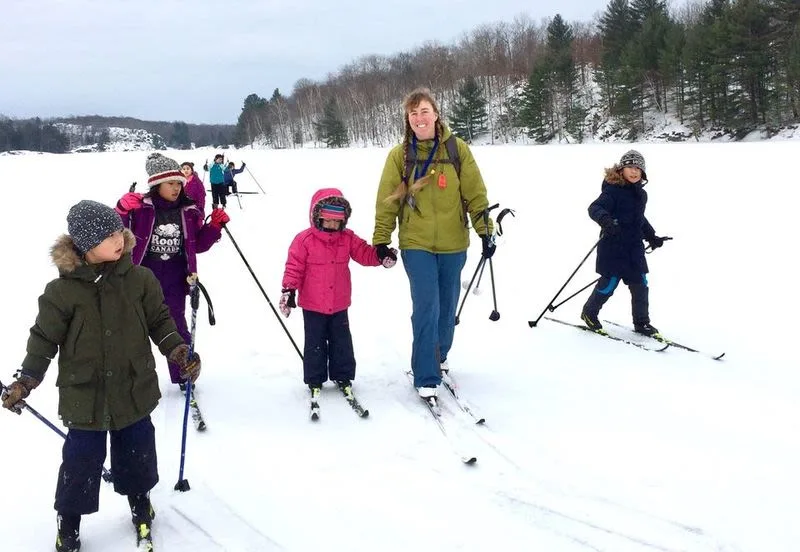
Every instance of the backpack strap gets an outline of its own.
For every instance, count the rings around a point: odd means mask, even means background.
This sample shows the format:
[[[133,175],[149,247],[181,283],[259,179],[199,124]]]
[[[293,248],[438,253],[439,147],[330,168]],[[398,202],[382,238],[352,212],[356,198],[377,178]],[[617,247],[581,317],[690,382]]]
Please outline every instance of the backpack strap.
[[[448,159],[438,159],[436,163],[450,164],[452,163],[458,176],[460,177],[460,173],[461,165],[455,136],[451,135],[444,142],[448,155]],[[414,157],[411,157],[412,152],[409,152],[409,157],[406,161],[405,170],[405,178],[404,182],[408,184],[410,177],[416,166],[422,164],[423,161],[415,157],[416,152],[413,152]]]
[[[444,141],[448,154],[449,161],[453,164],[456,172],[460,179],[460,172],[461,166],[456,140],[454,134]]]
[[[451,134],[444,142],[448,155],[448,159],[439,159],[436,163],[453,164],[456,174],[460,179],[460,172],[461,166],[457,143],[455,136]],[[408,186],[412,173],[418,165],[423,164],[422,160],[416,158],[416,151],[409,152],[409,156],[406,160],[405,167],[405,175],[403,182]],[[398,216],[398,224],[402,221],[402,217],[405,206],[406,200],[402,199]],[[468,218],[466,212],[466,201],[462,199],[462,209],[464,213],[465,226],[468,226]]]

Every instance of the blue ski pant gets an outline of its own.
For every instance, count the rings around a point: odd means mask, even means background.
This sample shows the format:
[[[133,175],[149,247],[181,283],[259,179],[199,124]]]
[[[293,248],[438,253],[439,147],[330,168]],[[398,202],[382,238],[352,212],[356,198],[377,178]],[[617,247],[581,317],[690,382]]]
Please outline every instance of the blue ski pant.
[[[466,261],[466,252],[442,254],[436,254],[421,250],[408,249],[401,252],[404,267],[409,279],[413,308],[411,317],[413,336],[411,365],[413,370],[415,387],[438,386],[441,382],[440,363],[446,360],[453,341],[455,325],[455,313],[460,291],[460,275]]]
[[[635,276],[626,276],[622,277],[602,275],[599,280],[583,309],[584,312],[594,317],[598,316],[600,310],[606,302],[613,294],[621,280],[628,286],[631,294],[632,319],[635,325],[650,324],[649,311],[649,291],[646,272]]]
[[[59,471],[55,497],[55,510],[64,515],[82,515],[97,512],[99,508],[99,497],[102,468],[106,457],[107,437],[110,433],[111,470],[115,492],[122,495],[144,494],[151,490],[159,480],[156,455],[155,432],[150,417],[146,417],[120,430],[100,431],[69,429],[62,451],[62,463]]]

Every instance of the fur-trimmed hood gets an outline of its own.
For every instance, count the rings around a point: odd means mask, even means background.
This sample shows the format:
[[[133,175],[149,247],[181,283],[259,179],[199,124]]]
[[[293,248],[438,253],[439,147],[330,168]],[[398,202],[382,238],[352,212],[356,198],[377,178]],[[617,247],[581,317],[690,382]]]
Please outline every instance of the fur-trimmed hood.
[[[323,203],[329,203],[343,207],[345,210],[345,218],[341,226],[342,231],[346,226],[352,211],[350,204],[344,197],[341,191],[336,188],[324,188],[317,191],[312,197],[309,210],[309,220],[312,228],[317,228],[316,220]]]
[[[622,167],[619,165],[615,165],[612,167],[605,169],[604,181],[609,185],[622,186],[644,186],[647,181],[643,172],[642,177],[638,182],[632,183],[628,182],[621,174]]]
[[[53,264],[58,268],[60,274],[65,275],[71,274],[80,267],[86,265],[84,258],[79,252],[75,246],[72,237],[67,234],[62,234],[56,241],[51,248],[50,253]],[[123,255],[130,253],[135,245],[136,240],[132,232],[124,228],[123,233],[124,240]]]

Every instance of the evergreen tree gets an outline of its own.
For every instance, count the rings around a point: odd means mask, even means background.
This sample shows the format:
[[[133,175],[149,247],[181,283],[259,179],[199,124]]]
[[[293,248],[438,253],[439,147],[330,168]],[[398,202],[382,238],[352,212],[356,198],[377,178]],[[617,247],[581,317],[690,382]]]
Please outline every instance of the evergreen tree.
[[[574,35],[572,27],[566,24],[560,14],[556,14],[547,28],[547,55],[549,59],[549,64],[556,85],[560,87],[571,96],[573,92],[576,75],[576,69],[572,53],[572,46]]]
[[[171,147],[182,149],[186,149],[190,147],[190,143],[189,127],[185,122],[175,121],[173,123],[171,136],[169,142]]]
[[[107,147],[110,141],[110,135],[109,130],[107,128],[103,129],[98,134],[96,140],[97,147],[97,151],[103,152],[107,150]]]
[[[550,109],[552,116],[551,130],[558,133],[560,138],[566,129],[570,134],[583,136],[583,131],[578,129],[582,122],[575,119],[582,110],[575,106],[576,85],[577,71],[573,58],[572,49],[574,34],[571,26],[564,22],[560,14],[556,15],[547,27],[546,56],[546,64],[549,71],[548,83],[550,87],[550,97],[553,103]]]
[[[633,15],[627,0],[611,0],[600,19],[599,28],[602,42],[601,61],[599,75],[602,86],[602,91],[609,113],[620,115],[627,115],[630,103],[628,99],[629,91],[625,90],[620,82],[620,72],[623,67],[623,56],[631,40],[632,32],[634,28]]]
[[[730,51],[736,53],[731,58],[728,70],[731,74],[734,85],[731,90],[731,103],[727,122],[736,128],[745,128],[765,123],[772,98],[770,90],[774,88],[772,79],[775,69],[774,60],[769,42],[771,33],[770,16],[766,6],[761,0],[739,0],[732,5],[728,24]]]
[[[41,126],[40,135],[40,151],[43,151],[53,153],[62,153],[66,152],[69,146],[69,138],[52,124],[46,124]]]
[[[518,118],[518,124],[526,128],[527,135],[538,143],[544,143],[555,137],[551,126],[552,118],[552,98],[550,82],[551,70],[546,58],[541,58],[535,62],[527,83],[523,88],[519,101]]]
[[[459,89],[458,96],[455,101],[450,118],[452,132],[466,141],[470,143],[478,134],[487,130],[488,115],[486,110],[487,102],[477,82],[474,77],[470,76],[465,79],[463,84]]]
[[[271,135],[272,131],[267,114],[267,109],[268,103],[266,99],[262,98],[256,94],[250,94],[245,98],[241,112],[238,118],[233,140],[237,146],[242,146],[252,144],[257,138],[267,138]]]
[[[665,0],[632,0],[630,4],[630,9],[631,19],[635,30],[639,31],[643,28],[647,19],[654,16],[667,16],[667,9]]]
[[[776,90],[783,103],[783,108],[790,118],[797,120],[800,116],[800,3],[796,0],[771,0],[770,5],[774,24],[771,47],[776,54],[777,72]]]
[[[339,117],[335,98],[330,98],[325,106],[322,119],[314,124],[317,131],[318,139],[323,142],[329,147],[334,148],[346,147],[349,143],[349,138],[347,128]]]

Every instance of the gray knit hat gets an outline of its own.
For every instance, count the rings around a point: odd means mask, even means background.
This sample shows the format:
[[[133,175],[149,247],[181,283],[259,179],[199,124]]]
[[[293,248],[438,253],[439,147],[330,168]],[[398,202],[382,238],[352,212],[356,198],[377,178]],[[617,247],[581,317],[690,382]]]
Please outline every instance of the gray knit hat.
[[[178,180],[185,185],[186,179],[180,170],[180,165],[174,160],[159,153],[151,153],[146,160],[146,171],[148,175],[148,186],[151,188],[165,182]]]
[[[619,168],[630,167],[640,168],[642,174],[642,178],[646,181],[646,171],[645,160],[642,154],[635,150],[628,150],[621,158],[618,164]]]
[[[84,254],[99,244],[115,232],[123,230],[123,225],[120,217],[114,209],[96,201],[83,200],[71,207],[67,216],[68,232],[78,250]]]

